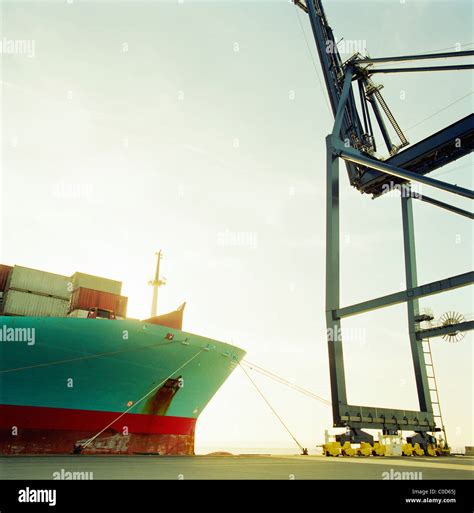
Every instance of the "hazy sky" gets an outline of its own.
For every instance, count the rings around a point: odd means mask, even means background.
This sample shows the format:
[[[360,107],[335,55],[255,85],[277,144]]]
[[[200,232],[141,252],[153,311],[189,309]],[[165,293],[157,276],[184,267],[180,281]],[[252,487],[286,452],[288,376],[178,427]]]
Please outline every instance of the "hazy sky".
[[[169,311],[187,300],[184,329],[236,344],[249,352],[246,358],[330,399],[324,314],[325,136],[333,126],[326,93],[320,86],[321,73],[307,17],[287,1],[67,2],[2,2],[2,39],[30,40],[30,54],[2,54],[2,130],[1,261],[70,275],[76,270],[122,280],[124,294],[129,296],[129,316],[143,318],[149,315],[155,250],[163,249],[162,272],[169,282],[159,294],[159,312]],[[372,57],[433,51],[472,43],[472,4],[468,1],[326,1],[326,12],[338,39],[357,41]],[[342,174],[342,303],[347,304],[404,288],[400,200],[391,196],[373,201],[352,188]],[[404,304],[348,320],[342,327],[363,335],[345,343],[348,396],[350,403],[418,409],[406,324]],[[468,114],[472,109],[472,74],[465,72],[381,76],[384,96],[412,143]],[[196,447],[291,447],[293,442],[238,368],[199,418]],[[468,220],[424,204],[415,204],[419,284],[464,272],[472,267],[472,234]],[[472,335],[455,345],[433,338],[432,345],[445,421],[451,446],[472,445]],[[311,448],[322,441],[324,430],[332,425],[330,408],[257,375],[252,376],[301,442]],[[450,309],[472,316],[472,296],[467,288],[422,300],[421,307],[432,307],[437,318]],[[472,161],[465,158],[432,174],[472,189]],[[447,194],[429,191],[432,197],[451,199]],[[449,109],[437,111],[464,96]],[[463,198],[455,203],[468,208]]]

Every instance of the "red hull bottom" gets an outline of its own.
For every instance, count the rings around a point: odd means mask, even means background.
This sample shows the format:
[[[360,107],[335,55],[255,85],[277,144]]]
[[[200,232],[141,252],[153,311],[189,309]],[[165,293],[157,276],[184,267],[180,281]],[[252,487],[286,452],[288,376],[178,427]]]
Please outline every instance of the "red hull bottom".
[[[131,433],[125,436],[112,430],[104,432],[85,448],[80,451],[81,454],[125,455],[142,454],[177,455],[194,455],[194,428],[190,434],[181,434]],[[72,454],[76,448],[95,435],[97,432],[58,430],[50,429],[22,429],[20,434],[13,436],[11,430],[0,429],[0,454],[5,455],[68,454]]]
[[[166,455],[194,455],[194,436],[196,419],[192,418],[152,415],[97,411],[10,405],[0,405],[0,455],[53,454],[70,454],[109,425],[111,426],[81,450],[81,454],[127,454],[148,453]]]

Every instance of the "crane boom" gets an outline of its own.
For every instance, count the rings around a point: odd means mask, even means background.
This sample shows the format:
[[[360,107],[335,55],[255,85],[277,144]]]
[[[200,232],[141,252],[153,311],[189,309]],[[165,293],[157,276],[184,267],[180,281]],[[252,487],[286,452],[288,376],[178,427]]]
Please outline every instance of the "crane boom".
[[[373,69],[374,65],[382,63],[430,59],[462,58],[474,55],[474,51],[453,52],[393,57],[371,58],[357,53],[343,62],[332,30],[327,20],[321,0],[293,0],[294,4],[308,14],[310,21],[333,114],[336,121],[333,135],[344,141],[344,145],[359,151],[368,158],[388,163],[403,162],[406,169],[423,175],[434,169],[436,156],[442,154],[442,166],[467,154],[472,150],[474,142],[474,132],[472,124],[472,115],[457,122],[447,131],[448,140],[446,140],[446,130],[418,144],[419,155],[412,159],[413,150],[398,152],[410,144],[380,92],[383,87],[372,80],[373,73],[437,71],[474,69],[474,65],[463,65],[413,68],[387,69]],[[373,168],[351,161],[345,161],[350,183],[362,192],[372,194],[376,197],[383,193],[388,183],[392,185],[408,181],[377,172]],[[452,152],[446,155],[446,145],[450,150],[457,138],[464,142],[460,151]],[[376,140],[381,137],[389,155],[382,156]],[[359,106],[352,85],[355,80],[358,84]]]
[[[309,15],[313,33],[333,114],[336,117],[343,91],[345,71],[346,66],[343,64],[333,32],[327,20],[321,1],[317,0],[308,1],[304,0],[293,0],[296,5]],[[366,143],[371,140],[365,132],[358,113],[354,93],[351,86],[348,96],[341,123],[340,137],[348,142],[355,148],[371,153],[372,145]],[[351,183],[356,183],[358,174],[357,167],[352,164],[348,163],[346,165]]]

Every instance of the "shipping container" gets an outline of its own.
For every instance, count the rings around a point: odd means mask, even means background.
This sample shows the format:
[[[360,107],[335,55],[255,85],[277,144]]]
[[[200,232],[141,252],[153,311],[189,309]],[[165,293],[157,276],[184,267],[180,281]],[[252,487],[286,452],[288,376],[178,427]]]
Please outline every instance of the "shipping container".
[[[87,310],[96,307],[101,309],[112,310],[117,316],[124,317],[126,316],[128,298],[123,296],[81,287],[74,291],[71,298],[70,311],[79,310]]]
[[[68,311],[69,301],[67,300],[10,289],[5,294],[3,313],[5,315],[33,316],[56,317],[66,317]]]
[[[109,279],[95,276],[83,273],[77,272],[70,278],[73,285],[74,290],[80,288],[84,288],[108,293],[120,296],[121,293],[122,283],[119,281]]]
[[[8,266],[6,265],[0,264],[0,292],[5,291],[7,286],[7,282],[9,277],[9,275],[13,268],[12,266]]]
[[[63,299],[70,299],[72,289],[70,277],[15,265],[10,273],[7,288],[14,289],[20,291],[29,292],[48,295]]]

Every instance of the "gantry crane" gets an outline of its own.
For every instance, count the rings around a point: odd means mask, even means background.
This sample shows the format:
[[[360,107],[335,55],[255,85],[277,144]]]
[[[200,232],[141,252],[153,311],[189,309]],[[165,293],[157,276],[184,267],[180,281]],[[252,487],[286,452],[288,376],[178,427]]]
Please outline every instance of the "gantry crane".
[[[389,435],[404,431],[414,431],[415,435],[409,439],[413,444],[418,443],[427,454],[434,440],[433,434],[445,428],[436,423],[437,414],[433,411],[432,386],[425,359],[424,340],[450,332],[472,330],[474,321],[460,322],[455,326],[421,329],[424,318],[420,315],[418,302],[419,298],[473,284],[474,272],[468,272],[422,285],[418,285],[412,205],[414,198],[470,219],[474,218],[472,213],[448,203],[412,191],[411,182],[418,183],[470,199],[474,198],[473,191],[429,177],[430,172],[469,154],[473,150],[474,134],[474,115],[471,114],[411,146],[399,126],[381,94],[381,86],[374,83],[373,75],[379,73],[407,73],[474,69],[471,64],[384,68],[377,68],[378,64],[395,63],[433,59],[450,59],[473,56],[474,51],[464,51],[381,58],[372,58],[356,54],[343,63],[320,0],[293,0],[309,17],[335,122],[331,134],[326,137],[327,162],[326,255],[326,318],[334,427],[345,427],[347,431],[336,438],[340,443],[373,443],[373,437],[361,429],[378,429]],[[397,187],[404,187],[401,199],[406,285],[406,290],[344,307],[340,306],[339,179],[339,158],[344,160],[351,185],[360,191],[378,198]],[[407,304],[408,330],[419,402],[419,411],[402,410],[348,404],[346,389],[342,339],[331,334],[341,333],[341,319],[401,303]],[[382,137],[388,155],[381,157],[377,139]],[[376,121],[379,131],[373,131]],[[359,104],[355,101],[358,93]]]

